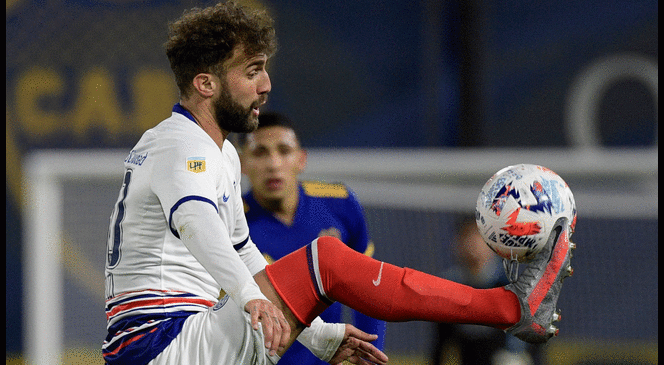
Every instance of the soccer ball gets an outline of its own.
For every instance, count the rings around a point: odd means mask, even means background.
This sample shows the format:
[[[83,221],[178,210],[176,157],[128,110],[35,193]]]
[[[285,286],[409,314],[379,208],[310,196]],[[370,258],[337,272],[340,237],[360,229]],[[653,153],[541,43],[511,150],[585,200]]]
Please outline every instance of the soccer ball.
[[[571,236],[576,222],[576,209],[574,197],[570,189],[563,179],[551,170],[541,166],[529,164],[520,164],[503,168],[491,177],[482,188],[477,201],[475,217],[480,234],[491,249],[504,259],[526,262],[532,259],[545,245],[557,221],[562,218],[568,219]]]

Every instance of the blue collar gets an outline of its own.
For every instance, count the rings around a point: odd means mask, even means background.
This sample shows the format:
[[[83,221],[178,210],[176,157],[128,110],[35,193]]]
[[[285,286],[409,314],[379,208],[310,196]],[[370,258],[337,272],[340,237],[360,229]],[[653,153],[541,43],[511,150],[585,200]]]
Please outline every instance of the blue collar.
[[[187,110],[179,103],[176,103],[173,108],[172,111],[183,115],[192,121],[197,124],[197,123],[192,114]]]

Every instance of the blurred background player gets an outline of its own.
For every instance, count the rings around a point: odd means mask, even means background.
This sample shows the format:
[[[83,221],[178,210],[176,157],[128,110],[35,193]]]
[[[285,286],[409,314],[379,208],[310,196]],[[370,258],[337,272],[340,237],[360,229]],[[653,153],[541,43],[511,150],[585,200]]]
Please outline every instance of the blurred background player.
[[[302,149],[293,125],[285,115],[268,111],[259,116],[259,124],[256,131],[242,136],[240,148],[242,172],[246,174],[251,184],[251,190],[244,195],[245,211],[252,239],[270,263],[306,245],[319,236],[334,236],[356,251],[372,256],[375,248],[369,238],[362,208],[351,190],[343,184],[332,184],[298,180],[306,165],[306,151]],[[385,322],[374,319],[335,302],[320,317],[328,323],[344,322],[344,308],[351,313],[353,323],[358,329],[380,336],[373,344],[382,350],[384,344]],[[297,341],[282,357],[280,364],[326,364]]]
[[[538,364],[532,356],[537,348],[508,335],[504,331],[494,328],[469,324],[436,323],[435,328],[436,335],[432,356],[432,363],[436,365],[456,364],[461,365],[486,364],[501,365],[529,365]],[[441,277],[479,289],[493,288],[509,284],[509,280],[505,274],[500,257],[494,253],[483,240],[478,230],[474,215],[470,214],[463,214],[458,216],[455,225],[458,229],[454,237],[452,249],[457,263],[440,274]]]

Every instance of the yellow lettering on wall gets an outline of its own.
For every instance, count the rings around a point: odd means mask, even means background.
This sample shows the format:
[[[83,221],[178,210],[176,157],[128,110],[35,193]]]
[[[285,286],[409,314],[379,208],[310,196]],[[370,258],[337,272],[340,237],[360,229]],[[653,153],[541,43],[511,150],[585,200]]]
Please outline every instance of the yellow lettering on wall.
[[[154,126],[171,115],[172,107],[178,100],[178,91],[173,77],[168,73],[159,69],[146,69],[138,72],[133,80],[132,86],[135,109],[132,121],[140,133]]]
[[[64,80],[59,74],[52,70],[41,67],[33,67],[22,74],[18,79],[15,93],[16,99],[16,116],[21,124],[22,130],[28,134],[30,138],[38,141],[47,137],[57,129],[60,128],[64,120],[63,116],[59,113],[52,111],[46,111],[39,105],[39,101],[46,96],[57,96],[61,95],[64,89]]]
[[[111,75],[107,70],[100,68],[96,68],[84,73],[81,79],[77,99],[72,114],[72,130],[75,136],[80,140],[84,138],[91,127],[100,127],[104,128],[106,133],[112,135],[117,135],[121,127],[123,116],[116,95],[115,85]]]

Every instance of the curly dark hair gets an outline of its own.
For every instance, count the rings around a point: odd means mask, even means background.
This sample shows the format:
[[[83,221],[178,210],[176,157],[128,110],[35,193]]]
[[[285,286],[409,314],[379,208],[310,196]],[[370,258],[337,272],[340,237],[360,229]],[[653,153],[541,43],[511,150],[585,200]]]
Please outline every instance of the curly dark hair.
[[[164,46],[179,89],[182,97],[188,97],[191,86],[191,82],[196,75],[202,72],[209,72],[218,75],[223,75],[222,63],[232,56],[232,52],[236,46],[242,45],[246,54],[251,55],[264,53],[269,57],[276,52],[277,44],[273,21],[266,11],[253,11],[229,1],[225,3],[220,3],[204,9],[196,8],[185,10],[182,16],[174,22],[169,23],[169,37]]]

